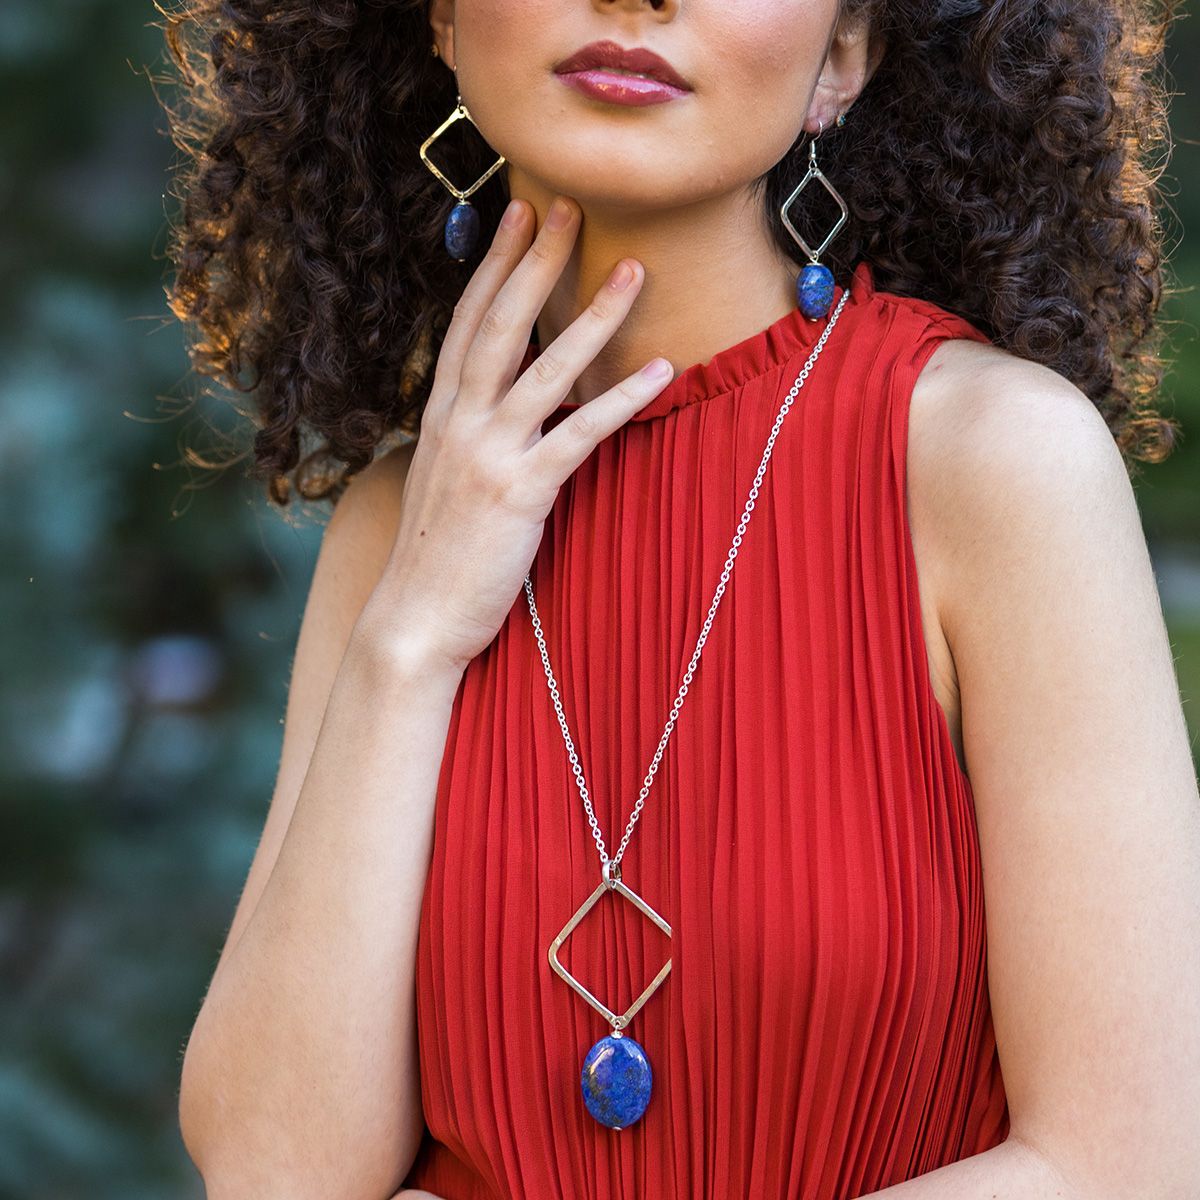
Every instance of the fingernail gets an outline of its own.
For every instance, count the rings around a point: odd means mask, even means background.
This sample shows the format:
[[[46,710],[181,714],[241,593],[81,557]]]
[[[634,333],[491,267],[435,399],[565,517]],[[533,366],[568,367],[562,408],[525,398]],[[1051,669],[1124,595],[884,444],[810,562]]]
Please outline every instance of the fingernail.
[[[568,224],[571,216],[571,207],[563,200],[559,198],[553,202],[546,219],[546,226],[552,230],[560,230]]]
[[[522,204],[517,200],[510,201],[503,214],[501,222],[501,226],[507,228],[512,228],[516,226],[520,223],[522,212]]]
[[[610,278],[610,286],[617,291],[625,290],[634,279],[634,272],[626,261],[622,260],[614,270]]]
[[[656,358],[646,365],[641,372],[647,378],[653,380],[664,378],[672,373],[673,369],[672,364],[664,358]]]

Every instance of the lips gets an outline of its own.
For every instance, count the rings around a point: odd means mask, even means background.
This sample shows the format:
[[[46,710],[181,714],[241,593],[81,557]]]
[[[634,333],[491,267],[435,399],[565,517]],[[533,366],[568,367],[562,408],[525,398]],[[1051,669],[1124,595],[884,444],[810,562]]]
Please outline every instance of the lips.
[[[609,39],[589,43],[553,68],[558,75],[594,68],[631,72],[647,76],[660,82],[682,90],[691,90],[690,86],[664,58],[648,49],[640,47],[623,47]]]

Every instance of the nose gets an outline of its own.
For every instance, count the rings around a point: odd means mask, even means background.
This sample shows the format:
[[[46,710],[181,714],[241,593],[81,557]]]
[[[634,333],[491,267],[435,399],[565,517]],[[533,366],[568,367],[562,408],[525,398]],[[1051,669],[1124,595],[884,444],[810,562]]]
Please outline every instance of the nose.
[[[648,7],[654,11],[662,11],[669,8],[677,7],[679,0],[597,0],[597,7],[603,10],[618,8],[636,11]]]

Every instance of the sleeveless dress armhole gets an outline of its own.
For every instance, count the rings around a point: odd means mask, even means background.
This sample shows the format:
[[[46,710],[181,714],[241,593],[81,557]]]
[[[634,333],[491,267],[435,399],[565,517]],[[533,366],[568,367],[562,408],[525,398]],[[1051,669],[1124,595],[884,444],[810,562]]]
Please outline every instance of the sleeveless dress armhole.
[[[935,351],[946,341],[962,339],[991,344],[992,338],[967,319],[924,301],[905,300],[909,309],[927,314],[927,322],[914,339],[908,352],[897,356],[891,384],[887,393],[889,408],[887,418],[890,438],[892,475],[895,498],[894,508],[898,522],[897,538],[903,553],[903,575],[907,600],[906,609],[914,652],[913,671],[920,684],[923,701],[936,727],[945,761],[952,762],[958,779],[973,804],[974,799],[969,778],[958,759],[946,714],[937,698],[928,664],[928,645],[922,617],[921,595],[910,518],[908,478],[908,442],[912,399],[918,379]]]

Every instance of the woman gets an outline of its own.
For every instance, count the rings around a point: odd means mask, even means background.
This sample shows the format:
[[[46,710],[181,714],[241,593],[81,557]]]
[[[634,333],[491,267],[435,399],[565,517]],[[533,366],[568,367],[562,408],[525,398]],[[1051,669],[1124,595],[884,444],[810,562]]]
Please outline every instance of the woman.
[[[213,1197],[736,1197],[1177,1200],[1200,1195],[1200,851],[1196,783],[1168,644],[1126,465],[1166,455],[1174,428],[1149,407],[1161,365],[1149,344],[1162,281],[1153,178],[1142,159],[1162,132],[1161,91],[1150,80],[1166,18],[1117,0],[752,0],[432,0],[240,0],[189,5],[167,28],[196,102],[176,113],[179,144],[197,150],[175,243],[174,311],[198,326],[197,366],[257,395],[255,459],[274,497],[335,498],[298,641],[277,787],[243,895],[186,1052],[180,1101],[183,1135]],[[658,357],[684,369],[644,374]]]

